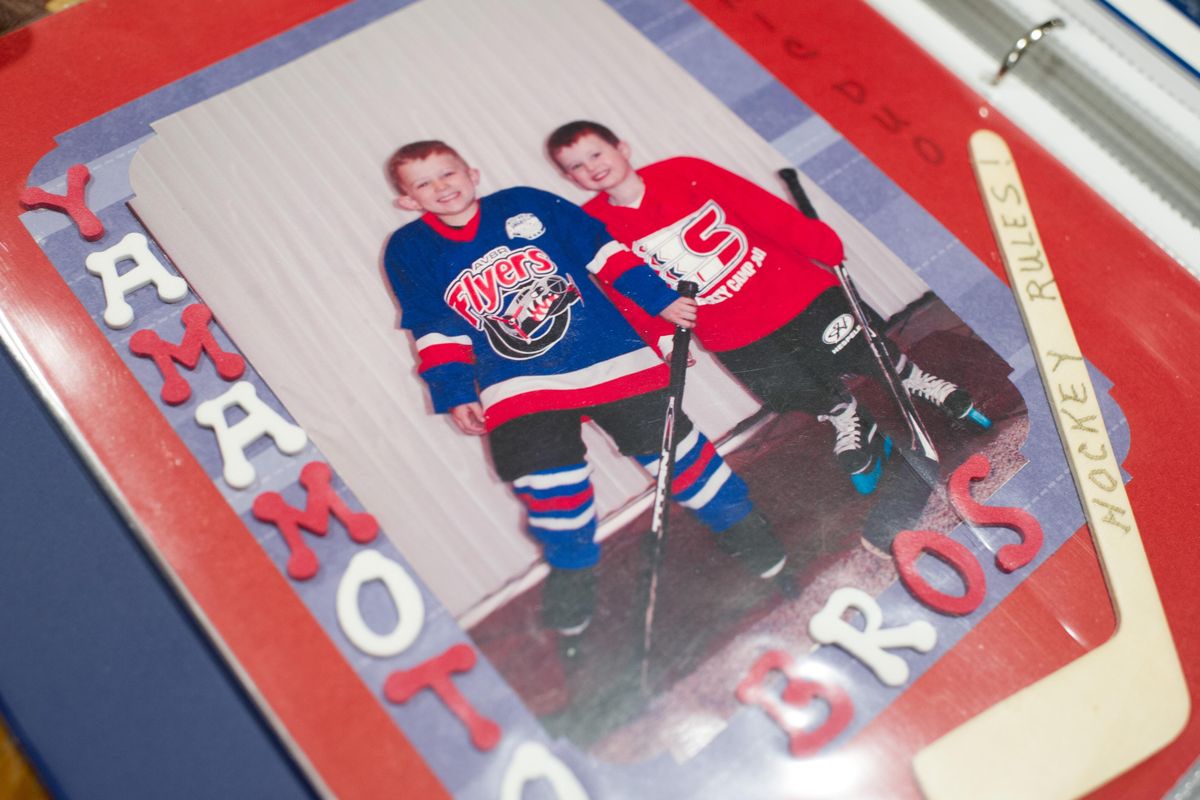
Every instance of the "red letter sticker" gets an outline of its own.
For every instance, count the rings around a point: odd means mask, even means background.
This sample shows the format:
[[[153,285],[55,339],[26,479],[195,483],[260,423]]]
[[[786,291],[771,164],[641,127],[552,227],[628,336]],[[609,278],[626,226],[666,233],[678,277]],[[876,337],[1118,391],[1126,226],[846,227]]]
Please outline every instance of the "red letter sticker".
[[[256,497],[252,506],[252,514],[258,520],[276,525],[291,552],[286,573],[295,580],[308,580],[318,572],[319,563],[314,553],[305,543],[300,533],[300,527],[321,537],[327,534],[331,513],[341,521],[353,541],[362,544],[372,541],[378,532],[378,523],[370,513],[352,511],[331,487],[332,471],[328,464],[314,461],[307,464],[301,470],[299,482],[307,491],[306,507],[303,511],[287,504],[278,492],[265,492]]]
[[[81,236],[88,241],[95,241],[103,236],[104,228],[97,216],[88,208],[85,198],[85,187],[90,178],[90,173],[85,164],[75,164],[67,170],[67,195],[55,195],[37,187],[29,187],[22,191],[18,200],[28,208],[47,208],[66,213],[76,225]]]
[[[816,752],[831,741],[846,728],[853,716],[853,704],[847,693],[839,686],[806,680],[794,675],[792,658],[783,651],[774,650],[766,653],[759,659],[736,689],[736,696],[741,703],[760,707],[788,736],[790,753],[795,757],[803,757]],[[816,700],[823,700],[829,707],[829,715],[819,726],[811,730],[793,723],[784,704],[797,707],[811,707]],[[784,675],[786,682],[778,703],[765,686],[768,675],[775,670]]]
[[[984,478],[990,473],[990,463],[986,456],[975,454],[954,471],[949,482],[949,498],[955,509],[969,522],[976,525],[1008,527],[1020,535],[1022,543],[1004,545],[997,551],[996,564],[1002,571],[1011,572],[1028,564],[1037,554],[1043,544],[1043,532],[1039,522],[1032,515],[1021,509],[1006,507],[993,508],[980,504],[970,496],[970,483]]]
[[[467,727],[472,743],[477,749],[485,751],[493,749],[501,739],[501,729],[495,722],[482,716],[466,699],[452,681],[451,674],[469,671],[477,663],[474,649],[465,644],[457,644],[413,669],[396,671],[387,678],[384,688],[385,699],[397,704],[405,703],[423,689],[432,689],[451,712]]]
[[[986,579],[982,568],[977,560],[963,544],[934,531],[924,530],[920,531],[903,531],[893,540],[892,550],[900,578],[908,590],[921,602],[942,614],[958,616],[968,614],[977,609],[984,599],[986,591]],[[965,585],[965,593],[961,596],[947,594],[931,586],[916,568],[916,561],[923,552],[929,553],[954,569]]]
[[[190,369],[196,369],[202,353],[207,353],[220,377],[227,381],[235,380],[244,374],[244,360],[240,355],[222,350],[208,327],[214,317],[206,305],[198,303],[184,309],[181,318],[186,330],[179,345],[169,343],[152,330],[142,329],[133,334],[128,345],[135,355],[152,359],[164,377],[161,395],[162,401],[172,406],[182,404],[191,396],[191,387],[175,366],[176,362]]]

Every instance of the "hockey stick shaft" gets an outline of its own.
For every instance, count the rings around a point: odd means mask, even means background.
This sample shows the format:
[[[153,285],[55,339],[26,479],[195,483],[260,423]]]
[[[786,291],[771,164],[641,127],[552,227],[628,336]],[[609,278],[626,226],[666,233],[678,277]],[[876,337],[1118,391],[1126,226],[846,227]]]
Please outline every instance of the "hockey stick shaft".
[[[670,503],[670,489],[675,469],[676,422],[681,411],[692,330],[677,326],[673,336],[667,406],[665,414],[652,516],[650,570],[644,618],[641,675],[643,688],[647,688],[648,672],[648,658],[652,642],[653,620],[656,602],[658,575],[669,517]],[[692,281],[679,281],[677,289],[681,297],[695,298],[699,287]]]
[[[844,265],[839,263],[834,269],[855,318],[862,327],[877,367],[895,400],[910,432],[910,446],[912,450],[921,452],[924,456],[934,461],[939,460],[937,451],[908,391],[904,386],[893,361],[887,353],[886,345],[881,336],[870,324],[859,294]]]
[[[843,263],[838,263],[833,269],[857,323],[861,328],[881,376],[896,402],[911,436],[911,449],[920,452],[932,461],[939,461],[938,454],[930,436],[898,374],[895,366],[887,352],[886,345],[881,335],[871,326],[860,296]],[[808,218],[817,219],[818,215],[799,179],[797,171],[792,168],[783,168],[778,173],[788,189],[798,209]]]

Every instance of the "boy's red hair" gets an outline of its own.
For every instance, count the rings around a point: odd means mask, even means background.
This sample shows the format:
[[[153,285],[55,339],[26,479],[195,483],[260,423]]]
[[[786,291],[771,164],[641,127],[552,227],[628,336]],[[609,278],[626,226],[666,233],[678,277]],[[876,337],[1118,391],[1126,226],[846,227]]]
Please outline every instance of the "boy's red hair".
[[[406,194],[398,179],[397,171],[399,167],[406,163],[423,160],[437,154],[445,154],[453,156],[466,163],[459,153],[454,148],[439,140],[424,140],[409,143],[401,147],[390,156],[386,163],[386,172],[388,179],[399,194]]]
[[[588,134],[594,134],[609,144],[615,147],[619,144],[620,140],[611,129],[597,122],[585,120],[577,120],[560,126],[549,135],[546,142],[546,150],[552,160],[556,160],[558,152],[576,143],[579,139]]]

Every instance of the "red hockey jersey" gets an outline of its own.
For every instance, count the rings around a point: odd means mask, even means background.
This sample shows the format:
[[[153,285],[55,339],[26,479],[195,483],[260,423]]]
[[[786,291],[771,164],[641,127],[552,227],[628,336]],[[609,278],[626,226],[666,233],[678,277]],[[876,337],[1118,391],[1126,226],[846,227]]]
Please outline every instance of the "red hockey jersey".
[[[583,206],[588,213],[605,223],[611,235],[644,259],[672,288],[683,278],[699,284],[698,301],[701,305],[694,333],[709,351],[725,351],[745,346],[772,332],[800,314],[822,292],[838,283],[832,274],[813,263],[812,259],[831,265],[843,260],[842,242],[828,225],[804,216],[792,206],[753,183],[707,161],[681,156],[646,166],[638,171],[647,188],[637,207],[614,206],[602,193]],[[629,312],[627,304],[619,304],[651,342],[671,331],[663,320]]]

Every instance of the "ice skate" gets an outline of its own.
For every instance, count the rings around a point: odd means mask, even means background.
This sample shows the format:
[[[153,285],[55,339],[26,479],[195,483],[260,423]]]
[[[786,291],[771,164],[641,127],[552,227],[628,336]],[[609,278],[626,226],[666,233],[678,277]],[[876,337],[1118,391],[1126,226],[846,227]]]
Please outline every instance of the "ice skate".
[[[768,522],[758,511],[752,511],[728,529],[717,535],[717,543],[721,550],[739,559],[747,570],[764,579],[769,579],[776,576],[782,571],[787,560],[787,555],[782,546],[772,533]]]
[[[992,426],[991,420],[978,409],[967,392],[949,381],[937,377],[920,369],[912,360],[902,356],[901,363],[897,365],[897,371],[902,377],[902,384],[911,396],[918,397],[935,406],[956,422],[972,423],[977,430],[987,430]]]
[[[884,461],[890,456],[892,448],[891,440],[880,432],[876,423],[865,409],[860,409],[856,399],[851,398],[849,402],[838,404],[827,414],[819,415],[817,420],[829,422],[834,426],[836,433],[834,452],[842,468],[848,473],[855,488],[861,494],[871,494],[877,486],[882,473]]]
[[[892,558],[891,554],[869,539],[865,535],[860,538],[861,548],[874,557],[889,562]]]
[[[590,568],[572,570],[552,568],[543,588],[542,603],[542,615],[544,624],[565,636],[571,637],[580,635],[591,621],[595,608],[595,579],[594,570]]]

